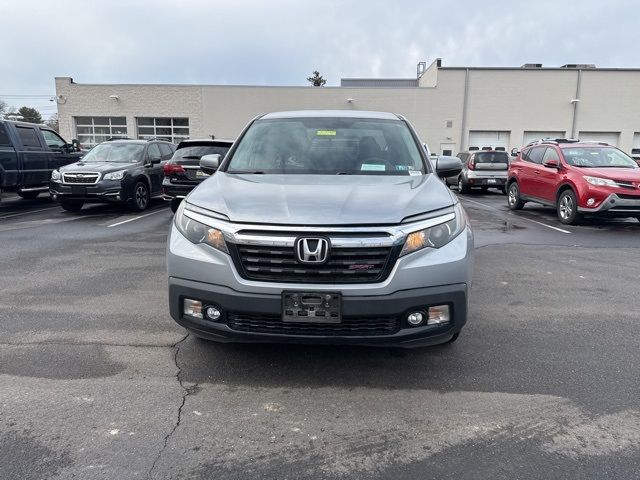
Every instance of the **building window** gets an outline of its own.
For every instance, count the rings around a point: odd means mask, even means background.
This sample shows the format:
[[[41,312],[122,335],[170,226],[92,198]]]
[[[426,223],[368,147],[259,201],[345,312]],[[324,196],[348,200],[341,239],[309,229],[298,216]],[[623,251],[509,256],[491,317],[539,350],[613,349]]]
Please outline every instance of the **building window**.
[[[138,139],[148,139],[155,138],[169,141],[177,144],[181,141],[189,138],[189,118],[139,117],[137,119]]]
[[[76,137],[82,145],[92,147],[111,138],[126,138],[127,134],[126,117],[75,117]]]

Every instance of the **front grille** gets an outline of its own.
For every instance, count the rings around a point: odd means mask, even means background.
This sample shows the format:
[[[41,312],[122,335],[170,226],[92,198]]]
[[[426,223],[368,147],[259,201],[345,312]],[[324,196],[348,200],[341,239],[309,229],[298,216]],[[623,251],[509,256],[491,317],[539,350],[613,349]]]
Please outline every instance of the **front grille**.
[[[98,173],[86,174],[87,173],[79,174],[70,174],[72,173],[66,174],[66,172],[63,176],[63,183],[68,184],[84,184],[89,185],[97,183],[99,175]]]
[[[284,323],[279,315],[263,315],[227,314],[227,325],[234,330],[248,332],[293,335],[318,336],[370,336],[391,335],[400,330],[400,318],[394,317],[368,318],[364,317],[356,318],[343,318],[341,323],[333,324],[303,323]]]
[[[618,197],[622,199],[635,200],[640,200],[640,192],[639,190],[638,195],[621,194],[617,194]]]
[[[245,279],[281,282],[310,283],[367,283],[383,281],[388,275],[398,255],[398,247],[333,248],[330,253],[328,262],[320,265],[312,264],[303,264],[296,261],[293,247],[279,247],[256,245],[238,245],[231,245],[232,256],[240,273]]]

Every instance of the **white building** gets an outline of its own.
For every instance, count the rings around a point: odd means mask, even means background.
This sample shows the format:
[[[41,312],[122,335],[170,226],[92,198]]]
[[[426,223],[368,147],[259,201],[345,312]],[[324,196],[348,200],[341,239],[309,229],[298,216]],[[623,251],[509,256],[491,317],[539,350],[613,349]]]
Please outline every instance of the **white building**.
[[[435,153],[454,154],[471,146],[518,147],[536,137],[578,137],[584,140],[606,141],[629,152],[640,147],[640,69],[597,68],[592,65],[568,65],[558,68],[544,68],[536,63],[512,68],[479,67],[443,67],[439,58],[429,66],[419,63],[417,79],[343,79],[340,87],[292,87],[212,85],[80,84],[67,77],[55,78],[61,134],[67,139],[78,138],[81,143],[94,144],[113,136],[125,135],[132,138],[163,137],[173,140],[210,136],[234,138],[253,116],[272,111],[308,109],[349,109],[391,111],[406,116]]]

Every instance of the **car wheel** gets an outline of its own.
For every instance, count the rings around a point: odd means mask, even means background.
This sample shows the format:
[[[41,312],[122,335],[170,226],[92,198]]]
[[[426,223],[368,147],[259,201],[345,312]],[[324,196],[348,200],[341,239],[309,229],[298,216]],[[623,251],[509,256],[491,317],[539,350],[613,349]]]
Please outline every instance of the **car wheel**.
[[[172,198],[170,204],[171,211],[175,213],[179,207],[182,200],[183,199],[176,198]]]
[[[30,200],[34,199],[38,197],[40,193],[39,191],[18,191],[17,193],[21,198]]]
[[[459,177],[458,182],[458,192],[462,194],[466,194],[470,191],[468,186],[466,186],[464,182],[462,177]]]
[[[569,189],[561,193],[557,203],[557,214],[561,223],[568,225],[573,225],[579,222],[581,217],[577,209],[577,203],[575,193]]]
[[[149,190],[145,183],[140,181],[135,184],[133,191],[133,197],[130,201],[130,207],[135,211],[139,212],[143,211],[148,207],[150,199]]]
[[[519,187],[518,183],[514,181],[509,185],[508,190],[508,197],[507,199],[509,208],[512,210],[518,210],[522,209],[525,203],[521,200],[519,191]]]
[[[77,201],[62,201],[61,200],[60,205],[64,210],[72,212],[77,212],[81,210],[84,204],[83,202]]]

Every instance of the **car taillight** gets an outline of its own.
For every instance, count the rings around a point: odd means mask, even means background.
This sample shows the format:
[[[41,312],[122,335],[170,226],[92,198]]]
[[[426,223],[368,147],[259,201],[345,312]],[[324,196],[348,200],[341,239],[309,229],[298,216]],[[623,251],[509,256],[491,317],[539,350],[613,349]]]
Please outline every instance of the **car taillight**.
[[[470,158],[468,162],[468,168],[471,170],[475,170],[475,163],[474,158]]]
[[[168,176],[185,172],[184,168],[181,165],[173,163],[166,163],[163,167],[163,171],[165,176]]]

